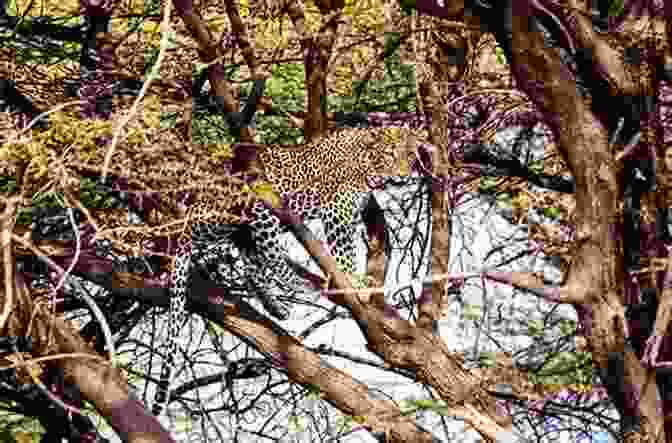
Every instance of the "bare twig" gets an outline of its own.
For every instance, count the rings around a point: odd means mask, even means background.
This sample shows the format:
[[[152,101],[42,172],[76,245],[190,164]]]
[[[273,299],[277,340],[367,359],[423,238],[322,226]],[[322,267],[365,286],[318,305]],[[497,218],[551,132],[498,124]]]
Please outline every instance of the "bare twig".
[[[5,293],[3,309],[0,315],[0,332],[4,329],[14,303],[14,290],[15,286],[14,275],[14,263],[12,251],[12,232],[14,224],[14,215],[19,198],[20,197],[16,196],[7,200],[2,223],[2,234],[4,271]]]
[[[102,179],[105,179],[109,165],[121,132],[124,127],[137,112],[138,105],[143,99],[153,80],[157,75],[163,61],[168,46],[169,36],[173,30],[170,24],[171,1],[165,2],[163,21],[161,24],[161,30],[162,36],[158,58],[132,107],[129,111],[126,116],[117,127],[114,133],[112,142],[107,152],[104,163],[102,173]]]

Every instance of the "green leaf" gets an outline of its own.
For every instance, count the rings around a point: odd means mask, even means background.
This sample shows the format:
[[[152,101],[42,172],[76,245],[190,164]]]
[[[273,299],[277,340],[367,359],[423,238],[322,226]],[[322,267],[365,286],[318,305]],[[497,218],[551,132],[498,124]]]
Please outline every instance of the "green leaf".
[[[451,414],[451,410],[450,408],[446,406],[447,407],[441,407],[433,408],[432,411],[433,412],[439,415],[443,415],[444,416],[449,415]]]
[[[366,288],[368,283],[368,279],[367,274],[355,273],[354,272],[351,276],[352,284],[355,289]]]
[[[385,60],[389,57],[395,56],[398,49],[399,49],[401,42],[400,34],[397,32],[387,32],[384,36],[384,52],[383,56]]]
[[[624,5],[624,0],[613,0],[610,5],[608,12],[609,15],[614,17],[619,16],[623,13]]]
[[[18,7],[15,0],[9,0],[8,4],[7,5],[7,13],[12,16],[18,16],[20,11],[19,12]]]
[[[33,205],[39,207],[59,207],[59,201],[62,201],[62,193],[56,192],[48,191],[50,192],[40,192],[36,193],[32,200]]]
[[[273,76],[266,81],[266,94],[272,97],[303,97],[305,94],[304,67],[302,63],[283,63],[272,66]]]
[[[431,408],[434,404],[436,400],[430,399],[418,399],[414,400],[414,402],[417,407],[423,409],[427,409]]]
[[[161,74],[158,69],[153,69],[153,65],[151,71],[147,74],[144,80],[146,81],[149,80],[156,80],[160,78],[161,76]]]
[[[319,399],[320,394],[321,390],[319,386],[311,384],[309,384],[305,386],[306,391],[305,397],[309,398],[313,398],[317,397]]]
[[[466,304],[464,309],[464,313],[463,314],[465,319],[474,321],[480,319],[481,315],[481,306],[477,304]]]
[[[539,174],[543,172],[544,163],[543,160],[534,160],[536,161],[531,161],[528,166],[528,168],[531,172],[535,174]]]
[[[4,177],[0,177],[0,193],[11,193],[15,191],[16,187],[16,181],[14,177],[10,177],[6,176]]]
[[[128,365],[130,361],[130,358],[128,354],[116,354],[113,363],[115,367],[124,367]]]
[[[421,410],[428,410],[441,415],[449,414],[449,409],[447,404],[444,400],[438,399],[416,399],[412,398],[410,399],[405,399],[400,402],[400,413],[405,416],[413,415],[414,414]]]
[[[511,207],[512,205],[512,197],[511,193],[507,192],[504,192],[497,195],[496,198],[497,207],[503,209],[507,209]]]
[[[552,207],[548,208],[543,208],[543,211],[544,215],[550,218],[554,219],[559,217],[561,212],[559,208],[555,207]]]
[[[145,14],[148,15],[160,15],[161,12],[160,7],[160,1],[158,0],[145,0],[144,9]]]
[[[340,433],[344,431],[347,432],[351,430],[353,421],[351,416],[339,416],[336,420],[336,426]]]
[[[414,10],[416,9],[416,0],[399,0],[399,3],[401,11],[406,15],[412,15]]]
[[[0,440],[4,442],[11,443],[15,443],[16,441],[13,435],[14,431],[8,429],[4,429],[0,431]]]
[[[162,129],[167,129],[172,128],[174,127],[177,120],[177,113],[169,112],[161,112],[160,117],[160,125]]]
[[[144,54],[145,64],[145,70],[144,74],[149,76],[154,75],[157,79],[159,74],[157,69],[155,67],[157,60],[158,62],[158,57],[160,49],[158,48],[145,48]]]
[[[170,31],[168,32],[163,32],[162,37],[161,46],[165,46],[168,49],[173,49],[177,47],[176,39],[176,35],[175,31]]]
[[[405,399],[400,402],[400,413],[405,416],[411,415],[416,413],[419,409],[415,403],[415,400],[411,400]]]
[[[175,420],[175,431],[179,433],[184,432],[188,432],[192,431],[193,425],[193,421],[191,417],[187,416],[178,416]]]
[[[497,177],[489,176],[482,176],[480,182],[480,186],[481,192],[490,193],[494,192],[497,181]]]
[[[17,212],[17,221],[16,223],[20,225],[28,225],[32,223],[32,209],[30,208],[19,208]]]
[[[495,49],[496,59],[497,63],[500,64],[506,64],[506,58],[504,52],[502,48],[497,46]]]
[[[543,321],[541,320],[529,320],[528,323],[528,334],[532,336],[538,336],[543,334]]]
[[[495,354],[492,352],[482,352],[479,356],[479,364],[484,367],[491,367],[495,366]]]
[[[296,415],[290,415],[287,421],[287,430],[292,433],[302,432],[305,428],[305,419]]]
[[[560,321],[560,330],[563,336],[572,335],[576,332],[576,326],[574,321],[569,319],[564,319]]]
[[[224,329],[220,326],[214,322],[210,321],[209,320],[208,325],[208,326],[212,332],[216,335],[222,335],[226,333]]]

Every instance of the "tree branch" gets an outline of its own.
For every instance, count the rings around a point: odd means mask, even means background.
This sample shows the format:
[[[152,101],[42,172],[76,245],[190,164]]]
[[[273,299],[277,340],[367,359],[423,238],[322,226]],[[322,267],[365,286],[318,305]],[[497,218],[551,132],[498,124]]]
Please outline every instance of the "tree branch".
[[[449,405],[453,407],[483,435],[496,440],[498,433],[504,431],[496,411],[494,402],[480,385],[480,381],[466,370],[461,365],[449,352],[444,341],[426,329],[415,327],[385,306],[381,308],[371,303],[364,303],[357,295],[347,278],[337,270],[335,261],[296,216],[286,209],[273,209],[281,222],[289,226],[300,242],[317,262],[323,271],[331,276],[335,287],[340,290],[329,297],[331,301],[349,310],[365,336],[368,349],[380,356],[389,364],[397,368],[413,371],[417,374],[417,381],[432,386]],[[473,403],[476,407],[469,405],[464,402]],[[369,412],[363,412],[368,416]]]

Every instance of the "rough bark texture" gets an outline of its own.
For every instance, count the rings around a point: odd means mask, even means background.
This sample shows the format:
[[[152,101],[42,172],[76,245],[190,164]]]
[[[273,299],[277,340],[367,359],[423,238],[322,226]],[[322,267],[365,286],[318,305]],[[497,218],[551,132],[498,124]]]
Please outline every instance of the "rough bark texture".
[[[606,374],[613,372],[616,359],[612,358],[623,350],[625,328],[623,291],[624,283],[622,253],[612,231],[619,214],[616,202],[620,199],[617,172],[618,168],[609,149],[606,131],[577,92],[573,82],[553,50],[545,47],[538,33],[530,32],[528,17],[532,15],[530,5],[525,2],[513,2],[510,17],[513,31],[510,45],[512,70],[517,83],[543,112],[557,139],[559,148],[576,181],[576,221],[578,225],[579,239],[566,283],[554,294],[546,290],[545,295],[551,299],[568,301],[590,307],[591,317],[583,320],[590,323],[588,339],[595,364]],[[623,401],[619,407],[622,416],[637,415],[642,416],[641,431],[630,429],[624,441],[661,441],[663,420],[660,414],[656,412],[656,390],[654,385],[645,382],[653,374],[644,367],[632,352],[626,352],[623,360]],[[578,16],[577,46],[592,48],[594,61],[598,71],[605,72],[613,89],[610,93],[653,93],[652,78],[645,71],[651,67],[644,65],[636,83],[626,68],[614,58],[613,50],[595,35],[585,18]],[[511,282],[525,288],[537,288],[541,285],[521,276],[509,276]],[[656,143],[649,135],[644,143]]]
[[[455,412],[476,428],[481,434],[494,441],[506,430],[500,423],[506,422],[496,413],[494,401],[481,385],[481,380],[465,369],[457,358],[449,352],[443,339],[434,335],[432,331],[421,327],[412,325],[386,306],[379,307],[371,303],[365,303],[359,298],[346,277],[337,270],[335,261],[324,249],[319,241],[288,211],[276,211],[282,222],[290,224],[297,237],[326,274],[331,276],[333,284],[339,291],[329,293],[329,300],[350,310],[366,339],[368,349],[383,358],[387,364],[397,368],[407,369],[416,373],[416,381],[427,384],[435,389],[440,398],[444,399]],[[397,427],[391,436],[391,441],[416,441],[407,439],[411,436],[403,433]],[[338,397],[345,396],[347,392],[333,392],[334,398],[330,395],[326,396],[336,402]],[[370,415],[364,408],[357,404],[354,413]],[[390,432],[377,426],[376,420],[372,420],[373,431]]]
[[[145,410],[144,406],[129,396],[128,384],[120,370],[112,368],[110,364],[97,356],[92,347],[83,340],[77,331],[60,318],[54,316],[44,304],[36,305],[29,299],[26,284],[21,275],[17,275],[15,290],[23,294],[21,308],[35,313],[32,324],[33,349],[34,355],[67,354],[75,353],[91,355],[92,359],[79,358],[64,358],[57,361],[63,369],[67,381],[77,385],[83,398],[89,401],[94,405],[101,416],[105,418],[118,435],[122,436],[130,443],[170,443],[174,442],[170,434],[163,429],[155,417]],[[28,322],[21,323],[15,322],[16,329],[12,328],[12,335],[20,335],[21,330],[27,326]]]
[[[501,46],[509,49],[508,57],[517,86],[526,92],[550,125],[563,158],[576,179],[576,223],[579,231],[572,264],[566,282],[558,289],[545,288],[537,277],[523,274],[489,275],[519,287],[532,289],[549,299],[576,305],[595,364],[608,376],[623,373],[610,394],[623,415],[641,416],[641,430],[631,429],[624,441],[663,441],[664,421],[657,409],[656,386],[649,381],[654,377],[657,348],[652,341],[644,355],[650,366],[644,366],[636,354],[624,349],[626,326],[625,316],[623,254],[612,229],[619,217],[617,201],[621,200],[618,163],[610,149],[605,124],[577,92],[574,79],[553,48],[547,48],[538,32],[531,30],[529,17],[534,15],[533,2],[522,1],[500,11],[511,26],[510,42],[504,32],[496,33]],[[366,302],[354,293],[348,279],[337,270],[335,261],[291,213],[279,213],[337,288],[327,294],[331,301],[350,310],[371,350],[391,366],[415,373],[417,381],[431,386],[436,395],[447,401],[455,414],[473,425],[484,436],[495,441],[511,424],[496,413],[494,400],[485,389],[496,377],[466,369],[433,332],[444,298],[444,282],[436,282],[421,300],[417,325],[402,319],[378,297]],[[225,303],[215,306],[206,300],[225,296],[221,288],[201,287],[190,309],[222,325],[239,337],[253,337],[256,348],[276,361],[293,382],[318,385],[326,400],[347,414],[367,417],[366,427],[385,434],[390,442],[431,442],[430,435],[417,429],[412,418],[402,416],[393,402],[371,400],[366,389],[344,372],[331,367],[272,322],[253,312],[248,305]],[[153,418],[129,397],[127,384],[120,373],[98,359],[60,359],[69,379],[78,385],[84,397],[92,402],[117,432],[128,436],[129,441],[172,441]],[[91,347],[66,325],[43,307],[35,307],[22,279],[14,274],[10,226],[3,222],[3,278],[5,287],[0,327],[16,335],[24,333],[34,307],[33,336],[37,338],[36,355],[77,352],[94,355]],[[656,90],[653,63],[672,64],[669,41],[672,25],[666,20],[667,42],[663,47],[648,46],[658,55],[637,68],[626,66],[606,39],[596,34],[578,2],[570,3],[572,13],[563,12],[572,19],[576,47],[590,49],[594,72],[607,78],[608,95],[654,95]],[[308,102],[305,127],[306,141],[327,130],[325,109],[327,63],[335,41],[343,2],[317,1],[317,5],[327,20],[318,36],[304,36],[304,14],[294,2],[286,7],[298,33],[303,36]],[[446,273],[450,228],[444,188],[432,193],[432,273]],[[192,37],[198,42],[202,61],[212,62],[222,55],[202,18],[192,10],[191,1],[174,3]],[[260,75],[254,53],[235,3],[226,1],[227,12],[253,77]],[[487,21],[465,12],[463,1],[447,2],[444,7],[417,5],[437,16],[477,24]],[[213,64],[209,73],[213,91],[222,99],[226,112],[240,111],[230,87],[219,74],[220,64]],[[665,336],[669,329],[669,291],[662,278],[658,281],[661,300],[653,335]],[[644,144],[660,144],[652,127],[655,107],[641,118],[645,123]],[[449,174],[451,165],[440,154],[433,159],[435,177]],[[445,38],[443,52],[469,47],[469,39]],[[441,79],[459,77],[463,72],[455,66],[440,73]],[[254,143],[254,134],[250,128],[241,128],[241,142]],[[130,294],[135,288],[150,286],[126,281]],[[112,287],[119,283],[117,276],[102,280]],[[440,129],[432,128],[433,137],[441,139]],[[633,23],[625,21],[625,29],[637,29]],[[672,7],[668,1],[665,6],[669,18]],[[165,297],[166,289],[160,288],[158,298]],[[7,213],[14,213],[14,207],[8,204]],[[630,4],[625,13],[635,11]],[[669,430],[665,438],[672,441]]]

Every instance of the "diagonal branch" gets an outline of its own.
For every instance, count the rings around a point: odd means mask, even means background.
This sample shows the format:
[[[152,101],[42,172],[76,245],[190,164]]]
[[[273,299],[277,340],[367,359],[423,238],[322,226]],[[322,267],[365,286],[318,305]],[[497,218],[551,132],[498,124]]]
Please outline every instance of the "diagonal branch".
[[[417,374],[416,381],[432,386],[444,400],[481,433],[491,439],[496,441],[498,433],[505,431],[502,425],[504,421],[498,416],[493,398],[480,386],[480,380],[463,367],[457,359],[449,352],[444,340],[426,329],[414,326],[408,321],[400,318],[398,313],[387,305],[381,307],[370,303],[365,303],[360,299],[348,280],[336,267],[336,262],[324,249],[320,243],[295,215],[286,209],[274,209],[274,213],[281,221],[289,226],[300,242],[317,262],[324,272],[331,276],[335,287],[341,291],[330,295],[331,301],[349,310],[360,328],[366,340],[368,349],[377,354],[393,367],[412,371]]]
[[[61,318],[53,316],[48,307],[43,304],[36,304],[30,299],[26,299],[22,308],[34,313],[30,334],[33,338],[33,355],[38,356],[57,353],[64,354],[91,355],[92,359],[72,358],[61,358],[55,361],[63,368],[67,382],[77,385],[83,398],[91,402],[97,410],[109,423],[117,434],[130,443],[150,442],[155,443],[175,443],[169,433],[164,430],[155,417],[151,416],[140,403],[129,396],[128,384],[120,370],[103,361],[83,339]],[[27,288],[25,281],[19,273],[16,277],[16,287]]]
[[[192,0],[173,0],[178,14],[182,19],[191,35],[199,46],[199,55],[202,61],[211,65],[208,69],[208,78],[214,92],[220,99],[226,113],[239,115],[238,104],[234,98],[231,87],[223,75],[223,68],[219,60],[222,56],[221,49],[210,32],[205,22],[193,9]],[[260,80],[264,77],[258,70],[258,63],[254,54],[254,50],[247,36],[246,28],[240,17],[238,7],[230,0],[226,0],[226,10],[232,25],[233,30],[240,45],[250,70],[251,77],[256,80]],[[247,125],[233,130],[240,130],[240,141],[246,143],[254,143],[254,129]]]

